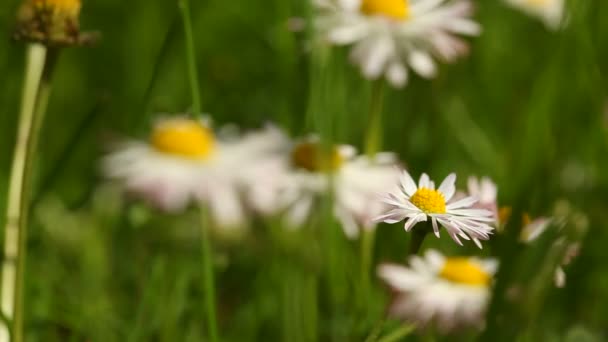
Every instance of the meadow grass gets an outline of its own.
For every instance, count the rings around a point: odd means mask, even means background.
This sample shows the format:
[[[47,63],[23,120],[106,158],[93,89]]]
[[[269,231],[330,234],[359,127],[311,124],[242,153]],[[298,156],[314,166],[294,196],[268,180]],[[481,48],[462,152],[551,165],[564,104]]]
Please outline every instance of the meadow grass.
[[[537,217],[567,211],[572,219],[565,230],[568,241],[583,241],[579,256],[567,268],[567,287],[553,288],[550,274],[563,251],[553,245],[551,233],[525,249],[516,241],[521,224],[513,222],[479,252],[472,244],[461,248],[445,237],[425,239],[423,249],[435,248],[449,254],[495,256],[502,261],[484,333],[466,332],[456,336],[412,334],[409,327],[384,317],[389,295],[371,267],[370,289],[362,288],[358,242],[346,239],[326,202],[308,230],[287,232],[276,221],[254,220],[248,232],[236,238],[213,234],[219,329],[222,341],[375,341],[406,340],[602,341],[608,337],[608,273],[602,263],[607,257],[608,155],[608,4],[601,1],[569,1],[569,26],[561,32],[548,32],[542,24],[495,1],[477,1],[476,19],[482,24],[484,34],[471,40],[471,54],[454,64],[442,66],[438,77],[430,81],[414,77],[405,89],[383,88],[382,150],[395,151],[413,175],[428,171],[436,180],[455,170],[461,176],[456,183],[464,188],[467,174],[491,176],[499,186],[499,201],[513,207],[514,218],[525,212]],[[58,59],[35,171],[29,231],[25,302],[26,341],[203,341],[207,336],[201,274],[199,212],[194,209],[182,215],[161,214],[139,202],[126,200],[118,187],[100,178],[99,161],[105,146],[117,136],[145,137],[157,113],[187,112],[193,108],[178,2],[91,0],[84,3],[81,26],[102,32],[102,40],[92,48],[66,49]],[[314,130],[329,142],[346,142],[363,150],[373,88],[348,61],[345,48],[317,48],[306,32],[288,32],[286,21],[293,17],[307,18],[311,10],[305,1],[232,2],[210,0],[190,2],[202,113],[209,113],[218,124],[233,123],[252,129],[273,121],[296,137]],[[0,12],[0,73],[0,208],[4,208],[19,110],[25,47],[9,40],[18,1],[7,0]],[[380,224],[375,234],[374,265],[381,261],[405,261],[410,237],[399,225]],[[587,231],[578,230],[581,212],[589,222]]]

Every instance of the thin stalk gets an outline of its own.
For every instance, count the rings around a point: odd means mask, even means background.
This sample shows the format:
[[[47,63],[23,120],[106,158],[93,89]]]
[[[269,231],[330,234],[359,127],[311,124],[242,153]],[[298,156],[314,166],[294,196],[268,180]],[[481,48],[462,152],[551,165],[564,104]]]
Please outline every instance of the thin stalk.
[[[210,228],[208,217],[205,209],[201,205],[200,212],[202,259],[203,290],[204,296],[204,303],[209,341],[214,342],[219,341],[218,335],[216,314],[214,270],[213,271],[212,253],[210,237],[207,230]]]
[[[410,256],[418,254],[426,236],[431,228],[429,227],[418,227],[418,229],[413,229],[411,236],[410,245],[408,252],[409,257]]]
[[[0,341],[8,341],[11,334],[13,341],[19,342],[23,341],[23,298],[26,260],[27,222],[30,201],[34,159],[36,154],[37,143],[50,92],[50,80],[55,58],[54,52],[39,44],[28,45],[26,68],[18,132],[14,153],[9,188],[5,230],[5,238],[4,259],[2,269],[2,293],[0,306],[5,317],[12,322],[9,334],[9,327],[5,325],[0,326]]]
[[[415,327],[414,325],[403,325],[386,336],[377,341],[380,342],[396,342],[406,337],[412,333],[414,331]]]
[[[363,229],[360,244],[360,251],[361,255],[360,266],[360,274],[362,305],[363,308],[367,307],[367,303],[369,298],[369,294],[371,287],[370,276],[370,272],[372,263],[375,239],[375,229]]]
[[[382,80],[377,80],[372,83],[372,91],[369,110],[365,146],[365,153],[370,159],[374,157],[377,152],[381,149],[382,141],[382,115],[384,96],[384,84]]]
[[[189,80],[192,93],[192,107],[193,115],[196,117],[201,114],[201,110],[200,87],[198,79],[198,71],[196,61],[196,52],[194,42],[194,38],[191,19],[190,3],[189,0],[180,0],[179,3],[184,26],[185,39],[186,55]]]

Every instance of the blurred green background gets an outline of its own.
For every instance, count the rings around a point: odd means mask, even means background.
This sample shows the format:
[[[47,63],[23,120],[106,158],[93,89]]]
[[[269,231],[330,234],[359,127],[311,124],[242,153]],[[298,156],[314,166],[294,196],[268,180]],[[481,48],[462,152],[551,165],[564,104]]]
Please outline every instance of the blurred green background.
[[[204,341],[200,283],[200,248],[195,214],[172,216],[158,214],[138,203],[125,202],[116,188],[100,179],[97,164],[107,142],[118,136],[144,136],[156,114],[188,111],[190,104],[181,24],[176,1],[84,0],[81,29],[100,31],[104,37],[96,47],[65,49],[58,64],[40,148],[30,233],[26,300],[28,341]],[[498,184],[501,203],[520,207],[534,216],[550,215],[558,199],[589,216],[590,227],[579,256],[568,269],[566,289],[546,288],[536,301],[543,313],[503,311],[509,323],[498,328],[522,334],[523,340],[588,341],[608,339],[608,269],[603,265],[608,256],[608,91],[608,3],[601,1],[570,1],[569,27],[560,32],[550,32],[539,22],[505,6],[501,1],[475,1],[483,35],[471,40],[471,55],[454,64],[442,66],[439,77],[431,81],[414,78],[404,90],[388,89],[384,111],[384,149],[396,152],[414,175],[426,171],[437,179],[455,171],[463,188],[467,174],[491,176]],[[229,1],[191,1],[203,105],[217,124],[235,123],[244,128],[255,128],[272,120],[296,136],[315,130],[331,131],[336,139],[361,147],[371,87],[346,60],[346,50],[333,50],[325,65],[317,65],[309,52],[314,47],[303,33],[287,31],[289,17],[307,17],[308,5],[304,0]],[[276,239],[268,234],[261,223],[253,222],[248,234],[237,241],[216,237],[216,263],[221,333],[225,341],[326,340],[361,341],[374,329],[390,329],[379,324],[387,298],[376,279],[374,299],[363,313],[353,308],[357,296],[350,284],[357,271],[357,244],[340,237],[334,246],[341,266],[338,301],[328,305],[327,273],[322,242],[304,233]],[[0,14],[0,96],[0,208],[4,211],[10,163],[14,144],[24,64],[24,45],[10,41],[18,0],[5,0]],[[398,226],[379,226],[376,259],[403,261],[409,236]],[[518,255],[517,260],[502,260],[516,269],[537,266],[548,247],[540,243],[536,254],[520,256],[518,247],[484,249],[483,254]],[[430,239],[423,245],[454,254],[477,254],[476,248],[458,248],[446,239]],[[322,229],[338,229],[326,221]]]

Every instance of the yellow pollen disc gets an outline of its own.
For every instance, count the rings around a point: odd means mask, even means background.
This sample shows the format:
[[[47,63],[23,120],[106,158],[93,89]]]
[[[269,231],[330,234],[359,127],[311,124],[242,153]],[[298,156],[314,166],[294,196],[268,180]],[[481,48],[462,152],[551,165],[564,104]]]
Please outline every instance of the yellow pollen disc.
[[[319,172],[334,171],[338,169],[342,166],[344,159],[340,154],[337,148],[332,148],[330,152],[323,151],[320,145],[315,142],[305,142],[297,145],[292,152],[292,162],[294,166],[300,168],[313,172]]]
[[[363,0],[361,7],[362,12],[368,15],[382,15],[389,18],[397,20],[403,20],[408,19],[410,15],[409,6],[409,0]]]
[[[60,12],[68,14],[73,14],[77,15],[80,11],[81,7],[81,0],[34,0],[35,5],[40,6],[46,7],[50,7]]]
[[[546,6],[549,4],[550,0],[525,0],[525,2],[529,5],[533,6],[542,7]]]
[[[206,127],[197,121],[188,119],[172,119],[163,121],[156,126],[153,131],[150,139],[153,146],[158,151],[169,154],[194,159],[206,159],[214,151],[215,141],[213,133]]]
[[[428,214],[432,213],[437,214],[446,214],[446,204],[445,199],[442,193],[436,190],[425,188],[419,188],[416,192],[410,199],[413,204],[424,212]]]
[[[467,258],[447,258],[440,272],[440,277],[455,283],[477,286],[488,286],[492,277],[476,263]]]

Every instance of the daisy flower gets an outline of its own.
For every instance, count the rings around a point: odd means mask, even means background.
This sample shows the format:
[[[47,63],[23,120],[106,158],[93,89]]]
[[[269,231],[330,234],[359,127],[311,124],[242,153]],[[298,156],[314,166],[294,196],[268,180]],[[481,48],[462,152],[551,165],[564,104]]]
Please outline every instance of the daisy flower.
[[[424,222],[430,219],[435,236],[439,237],[439,225],[443,226],[454,241],[462,246],[461,238],[473,241],[478,247],[482,248],[480,240],[488,240],[493,228],[488,224],[494,222],[491,211],[471,207],[479,200],[471,196],[456,200],[452,200],[456,191],[455,186],[456,175],[452,173],[446,177],[437,189],[427,174],[423,173],[417,185],[407,171],[403,171],[401,178],[401,188],[397,191],[390,193],[383,197],[383,201],[391,207],[387,212],[375,219],[381,221],[392,224],[405,220],[404,229],[409,232],[418,222]]]
[[[281,175],[275,175],[272,181],[265,183],[259,182],[250,190],[251,202],[261,212],[268,215],[282,213],[288,226],[296,228],[305,224],[323,196],[332,190],[334,197],[333,214],[340,222],[346,235],[350,238],[358,237],[361,229],[373,229],[376,224],[372,219],[385,210],[385,205],[377,201],[377,193],[392,190],[399,176],[396,157],[390,153],[378,153],[372,160],[366,156],[358,156],[354,147],[347,145],[336,146],[327,151],[323,151],[320,141],[313,137],[302,141],[291,147],[291,151],[283,156],[284,168]]]
[[[359,65],[362,73],[366,78],[374,80],[384,76],[394,87],[402,87],[408,82],[408,67],[424,78],[432,78],[437,74],[437,68],[433,56],[448,63],[468,52],[468,44],[457,35],[473,36],[480,34],[480,26],[470,18],[473,7],[470,0],[314,0],[320,14],[316,22],[317,28],[328,41],[337,45],[353,45],[350,56],[353,63]]]
[[[493,213],[493,217],[497,222],[498,218],[498,213],[497,194],[498,190],[496,184],[488,177],[476,178],[478,177],[470,176],[467,181],[467,185],[468,195],[477,198],[478,202],[474,204],[474,207],[488,210]]]
[[[524,226],[520,234],[520,240],[527,244],[531,244],[535,241],[554,224],[556,223],[554,219],[542,217],[532,220],[526,215],[524,218]],[[580,246],[578,243],[570,243],[567,247],[564,255],[560,263],[556,268],[554,272],[554,283],[556,287],[561,288],[565,287],[566,283],[566,274],[564,270],[564,267],[570,264],[574,258],[578,255]],[[566,239],[562,236],[555,241],[554,244],[561,244],[566,243]],[[559,224],[556,227],[561,228]]]
[[[483,260],[471,257],[446,257],[433,250],[428,250],[423,257],[411,256],[409,267],[392,264],[384,264],[379,266],[378,271],[379,276],[394,290],[395,295],[388,313],[393,317],[417,324],[421,328],[433,323],[444,333],[460,328],[471,327],[483,327],[485,311],[490,297],[490,287],[498,265],[497,261],[492,259]]]
[[[131,141],[124,143],[117,149],[102,160],[103,172],[107,177],[121,181],[128,192],[136,195],[165,211],[174,212],[181,211],[193,201],[202,202],[208,206],[215,222],[221,226],[237,226],[244,223],[245,216],[239,193],[242,186],[256,178],[262,180],[272,174],[272,163],[269,157],[274,149],[284,141],[282,134],[272,127],[240,137],[217,136],[204,122],[180,117],[160,120],[155,125],[148,141]]]
[[[541,19],[548,28],[554,30],[559,29],[564,17],[565,4],[564,0],[505,0],[507,4],[508,4],[514,8],[518,9],[529,15]]]

